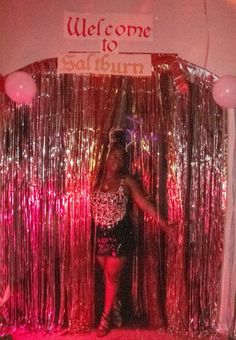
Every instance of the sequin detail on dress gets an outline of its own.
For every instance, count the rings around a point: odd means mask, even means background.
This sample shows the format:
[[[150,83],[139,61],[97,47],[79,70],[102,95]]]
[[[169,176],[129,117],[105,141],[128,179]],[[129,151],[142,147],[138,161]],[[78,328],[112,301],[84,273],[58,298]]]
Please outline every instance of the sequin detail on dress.
[[[122,180],[118,190],[114,192],[110,192],[96,191],[92,194],[92,198],[91,202],[92,204],[92,214],[96,225],[106,226],[110,226],[114,225],[118,222],[123,219],[126,214],[127,205],[128,201],[128,198],[124,190],[124,185]]]

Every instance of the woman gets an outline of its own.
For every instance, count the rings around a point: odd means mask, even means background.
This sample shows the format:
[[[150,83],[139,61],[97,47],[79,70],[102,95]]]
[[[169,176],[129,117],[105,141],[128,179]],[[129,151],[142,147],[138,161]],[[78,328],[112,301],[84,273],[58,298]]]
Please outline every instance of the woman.
[[[131,224],[127,209],[129,196],[138,207],[151,216],[158,224],[161,229],[165,231],[169,230],[172,225],[168,225],[157,213],[155,206],[145,197],[140,187],[135,180],[128,175],[126,169],[126,150],[119,144],[113,143],[110,149],[101,178],[95,186],[92,196],[92,215],[95,226],[95,237],[96,243],[95,247],[96,257],[104,273],[105,285],[105,295],[104,308],[97,332],[97,336],[101,337],[106,335],[109,331],[110,323],[110,316],[112,315],[115,326],[122,326],[122,319],[120,313],[120,304],[117,297],[120,283],[120,279],[122,271],[127,261],[128,256],[131,254],[134,247],[134,241],[131,228]]]

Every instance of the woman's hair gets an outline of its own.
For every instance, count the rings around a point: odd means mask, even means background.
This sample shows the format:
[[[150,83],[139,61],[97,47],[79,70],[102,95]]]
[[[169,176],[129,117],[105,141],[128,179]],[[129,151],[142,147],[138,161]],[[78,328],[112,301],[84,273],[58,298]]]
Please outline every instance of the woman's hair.
[[[125,130],[118,128],[112,128],[109,133],[109,140],[108,149],[105,149],[108,151],[107,156],[108,156],[110,152],[112,152],[116,150],[118,150],[121,152],[124,159],[123,166],[120,171],[120,174],[122,177],[129,174],[129,167],[128,154],[126,150],[126,139]],[[105,163],[101,164],[100,165],[97,177],[94,188],[96,188],[100,185],[105,169]],[[104,161],[106,160],[103,157]]]
[[[109,139],[108,152],[108,156],[110,152],[117,150],[122,154],[124,162],[123,161],[123,166],[120,172],[123,176],[129,173],[128,168],[128,163],[129,165],[128,158],[128,154],[126,150],[126,146],[127,142],[126,140],[127,138],[126,134],[126,130],[119,128],[114,128],[114,127],[110,130],[109,135]]]
[[[126,135],[125,130],[118,128],[112,128],[109,133],[109,146],[114,145],[112,144],[117,144],[124,147],[125,149],[126,145]]]

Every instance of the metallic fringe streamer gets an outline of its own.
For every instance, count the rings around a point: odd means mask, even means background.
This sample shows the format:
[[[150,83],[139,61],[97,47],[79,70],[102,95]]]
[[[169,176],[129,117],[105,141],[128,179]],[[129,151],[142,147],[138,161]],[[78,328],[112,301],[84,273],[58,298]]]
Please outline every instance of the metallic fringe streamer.
[[[94,324],[95,317],[94,298],[96,294],[94,282],[95,263],[91,245],[90,214],[90,190],[107,153],[108,135],[112,126],[127,129],[130,137],[130,169],[151,199],[155,202],[161,215],[172,221],[180,220],[180,228],[172,235],[164,235],[153,222],[136,208],[133,209],[133,219],[135,223],[137,247],[132,262],[131,298],[134,315],[141,320],[146,319],[148,325],[160,327],[166,324],[171,332],[194,334],[211,333],[215,330],[219,299],[219,280],[222,256],[222,232],[225,207],[226,171],[226,128],[224,112],[214,103],[211,93],[214,76],[203,70],[180,59],[175,55],[152,55],[153,71],[152,77],[138,77],[79,75],[57,75],[56,70],[56,59],[50,59],[30,65],[23,70],[33,75],[37,85],[38,92],[31,106],[13,104],[5,95],[1,96],[0,160],[1,192],[0,202],[1,234],[0,238],[1,292],[9,283],[12,294],[1,320],[2,328],[26,326],[34,330],[42,328],[50,332],[65,328],[72,332],[89,330]]]

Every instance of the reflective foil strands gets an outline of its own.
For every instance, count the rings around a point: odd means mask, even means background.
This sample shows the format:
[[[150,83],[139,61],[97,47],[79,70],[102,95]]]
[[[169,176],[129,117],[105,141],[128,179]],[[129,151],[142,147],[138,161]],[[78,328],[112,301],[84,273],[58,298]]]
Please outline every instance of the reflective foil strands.
[[[0,323],[2,333],[20,326],[26,327],[32,330],[43,329],[48,332],[66,329],[70,332],[84,332],[94,327],[97,316],[97,297],[102,294],[97,289],[95,270],[96,263],[93,251],[93,236],[91,232],[90,193],[107,155],[110,128],[122,128],[126,133],[129,157],[130,172],[139,181],[150,200],[155,203],[160,214],[170,222],[179,221],[179,227],[165,235],[154,221],[135,206],[132,211],[132,217],[135,228],[136,248],[125,281],[125,288],[130,287],[129,295],[131,319],[146,320],[147,325],[157,327],[167,326],[170,331],[177,334],[214,334],[219,303],[219,283],[222,255],[222,236],[225,207],[226,173],[226,125],[224,112],[213,102],[211,90],[215,77],[206,71],[179,59],[176,55],[152,55],[153,71],[151,77],[133,77],[93,75],[58,75],[56,71],[57,63],[56,59],[49,59],[27,66],[24,70],[32,75],[37,85],[37,95],[30,106],[14,104],[5,94],[0,93],[0,176],[1,180],[0,213],[1,228],[0,241],[0,297],[9,284],[11,296],[0,310]],[[122,289],[123,301],[127,290]]]

